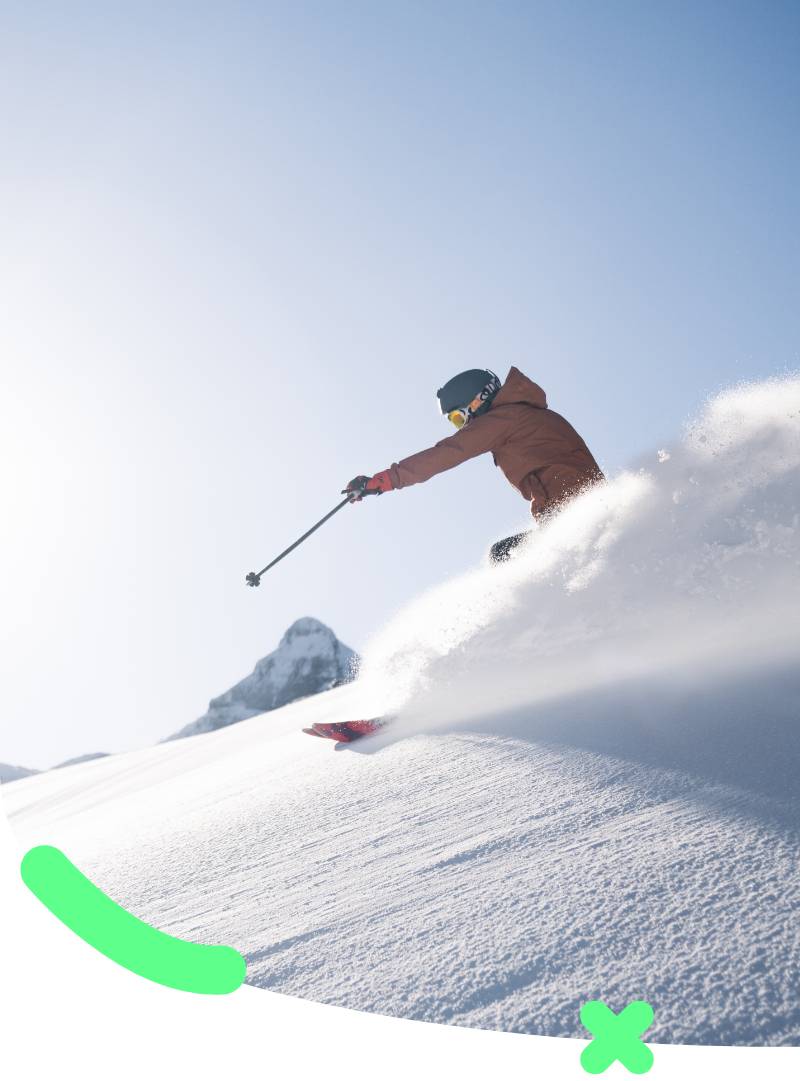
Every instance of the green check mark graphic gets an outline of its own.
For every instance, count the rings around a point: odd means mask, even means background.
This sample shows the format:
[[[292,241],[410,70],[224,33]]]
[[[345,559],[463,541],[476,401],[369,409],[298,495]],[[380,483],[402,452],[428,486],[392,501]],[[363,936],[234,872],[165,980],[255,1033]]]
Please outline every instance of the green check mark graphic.
[[[30,849],[21,862],[21,875],[26,885],[49,910],[76,934],[113,961],[150,980],[177,989],[203,994],[226,994],[241,986],[246,974],[246,962],[236,950],[228,946],[195,944],[165,934],[129,913],[84,876],[58,848],[45,845]]]
[[[632,1001],[617,1015],[600,1000],[585,1003],[580,1012],[581,1022],[595,1038],[581,1053],[581,1064],[588,1073],[596,1074],[604,1072],[617,1059],[632,1073],[639,1074],[648,1072],[653,1063],[653,1053],[639,1038],[652,1023],[654,1014],[651,1006],[645,1001]]]

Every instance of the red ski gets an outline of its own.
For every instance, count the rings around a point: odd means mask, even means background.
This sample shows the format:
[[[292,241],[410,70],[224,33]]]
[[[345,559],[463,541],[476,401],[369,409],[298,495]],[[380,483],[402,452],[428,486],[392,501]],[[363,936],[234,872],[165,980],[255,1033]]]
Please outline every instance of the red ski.
[[[378,731],[389,723],[387,719],[376,718],[368,720],[349,721],[338,723],[316,723],[309,728],[304,728],[303,732],[310,735],[333,740],[337,742],[352,742],[370,735]]]

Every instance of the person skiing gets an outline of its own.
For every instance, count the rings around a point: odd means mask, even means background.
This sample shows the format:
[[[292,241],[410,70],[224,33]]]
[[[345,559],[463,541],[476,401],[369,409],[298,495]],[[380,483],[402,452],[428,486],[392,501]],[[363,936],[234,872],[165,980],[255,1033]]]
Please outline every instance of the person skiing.
[[[429,448],[406,458],[371,476],[359,475],[349,482],[344,492],[353,503],[367,495],[380,494],[423,482],[480,454],[491,452],[495,463],[518,492],[528,501],[535,520],[551,512],[581,490],[605,478],[583,439],[564,417],[548,408],[545,391],[515,367],[511,368],[504,384],[492,371],[473,369],[459,373],[437,391],[441,412],[458,430]],[[513,548],[529,534],[525,532],[500,540],[491,547],[490,556],[495,563],[508,559]]]

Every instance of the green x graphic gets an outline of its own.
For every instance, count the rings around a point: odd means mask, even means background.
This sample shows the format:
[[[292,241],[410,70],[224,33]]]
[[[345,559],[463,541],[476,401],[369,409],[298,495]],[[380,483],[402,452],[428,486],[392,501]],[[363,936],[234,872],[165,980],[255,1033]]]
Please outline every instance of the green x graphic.
[[[631,1073],[642,1074],[650,1070],[653,1063],[653,1053],[639,1038],[652,1023],[654,1014],[651,1006],[645,1001],[632,1001],[617,1015],[600,1000],[585,1003],[580,1012],[581,1022],[595,1038],[581,1053],[581,1064],[586,1071],[592,1074],[603,1073],[617,1058]]]

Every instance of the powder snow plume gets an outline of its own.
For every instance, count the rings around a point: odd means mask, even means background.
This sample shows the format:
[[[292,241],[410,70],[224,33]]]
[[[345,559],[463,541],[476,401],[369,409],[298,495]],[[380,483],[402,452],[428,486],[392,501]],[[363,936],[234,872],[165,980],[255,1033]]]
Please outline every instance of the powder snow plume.
[[[627,694],[632,713],[644,705],[655,734],[691,710],[723,724],[735,687],[740,709],[765,702],[766,687],[780,700],[769,703],[773,711],[798,713],[797,685],[782,686],[800,658],[800,377],[792,376],[732,388],[713,398],[675,446],[654,450],[646,461],[577,499],[550,522],[535,530],[519,555],[502,567],[483,566],[433,589],[406,606],[367,646],[361,686],[373,712],[400,712],[403,733],[478,723],[504,710],[533,736],[564,737],[578,723],[586,734],[602,740],[601,727],[620,722],[608,716],[607,700],[612,691],[618,715],[621,690]]]

